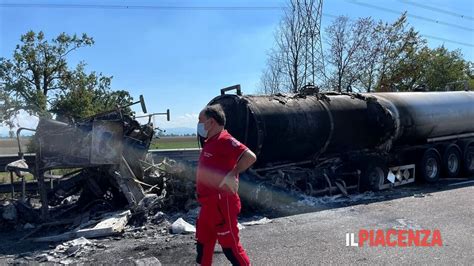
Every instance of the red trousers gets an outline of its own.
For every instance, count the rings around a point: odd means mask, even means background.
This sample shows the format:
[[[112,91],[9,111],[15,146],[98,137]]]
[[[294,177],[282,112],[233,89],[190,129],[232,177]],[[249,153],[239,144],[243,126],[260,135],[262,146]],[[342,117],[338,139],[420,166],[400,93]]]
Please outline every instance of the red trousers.
[[[232,265],[250,265],[249,259],[239,240],[239,233],[237,217],[240,212],[241,206],[240,199],[237,194],[222,193],[217,195],[201,198],[197,198],[201,205],[200,211],[196,225],[197,253],[196,263],[203,265],[211,265],[216,241],[221,245],[223,252]]]

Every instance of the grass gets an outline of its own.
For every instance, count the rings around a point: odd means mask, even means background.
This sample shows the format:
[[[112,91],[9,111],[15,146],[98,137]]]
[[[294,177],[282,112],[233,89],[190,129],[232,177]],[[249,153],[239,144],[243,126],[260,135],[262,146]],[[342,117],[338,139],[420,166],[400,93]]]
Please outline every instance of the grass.
[[[15,137],[14,139],[8,138],[0,138],[0,155],[3,154],[17,154],[18,152],[18,145],[17,140]],[[28,138],[22,137],[20,141],[20,142],[22,146],[22,150],[23,152],[27,152],[27,146],[31,140],[32,139]]]
[[[10,173],[8,172],[0,172],[0,184],[8,183],[9,185],[10,181]],[[30,181],[34,180],[34,178],[32,174],[28,173],[25,174],[25,179],[26,181]],[[14,173],[14,182],[17,181],[21,181],[20,177],[19,179]]]
[[[55,170],[51,170],[50,174],[57,175],[64,175],[70,172],[77,170],[78,169],[53,169]],[[9,183],[10,183],[11,179],[10,178],[10,173],[8,172],[0,172],[0,184]],[[34,180],[34,176],[30,173],[25,173],[25,179],[27,182],[32,181]],[[17,181],[21,181],[21,179],[14,174],[14,182]]]
[[[162,137],[158,139],[153,140],[152,144],[150,145],[150,149],[173,149],[194,148],[199,148],[197,140],[195,136],[191,136],[189,137]]]

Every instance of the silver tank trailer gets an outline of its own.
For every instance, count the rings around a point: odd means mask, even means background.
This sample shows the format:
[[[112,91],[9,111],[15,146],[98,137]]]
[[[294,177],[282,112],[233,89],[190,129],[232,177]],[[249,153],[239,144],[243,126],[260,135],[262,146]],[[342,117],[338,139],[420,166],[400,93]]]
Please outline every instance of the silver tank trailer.
[[[452,91],[448,92],[407,92],[385,93],[377,93],[367,94],[365,95],[375,97],[380,104],[389,110],[394,120],[396,129],[393,136],[394,144],[411,144],[424,143],[431,140],[438,140],[446,139],[455,135],[469,135],[469,133],[474,133],[474,92],[470,91]]]

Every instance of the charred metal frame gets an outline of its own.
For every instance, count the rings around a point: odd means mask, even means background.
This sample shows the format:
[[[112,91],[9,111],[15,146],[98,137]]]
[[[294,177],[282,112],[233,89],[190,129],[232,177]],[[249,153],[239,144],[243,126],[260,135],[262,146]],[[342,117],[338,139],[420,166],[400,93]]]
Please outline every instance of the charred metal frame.
[[[24,157],[19,138],[21,130],[36,131],[35,141],[36,145],[36,153],[34,166],[27,168],[7,168],[10,173],[22,171],[31,172],[37,180],[37,185],[41,203],[41,217],[43,221],[50,220],[49,205],[54,198],[48,198],[48,193],[52,193],[57,189],[49,191],[45,182],[46,172],[54,169],[81,168],[64,175],[58,176],[59,179],[69,178],[58,187],[71,188],[79,185],[92,178],[86,177],[87,173],[97,176],[105,175],[128,202],[129,207],[133,209],[144,196],[144,192],[137,179],[143,179],[143,171],[141,167],[141,160],[148,151],[149,146],[154,135],[154,130],[151,124],[151,117],[155,115],[167,115],[168,121],[170,117],[169,109],[164,113],[155,113],[147,115],[149,119],[148,124],[141,125],[132,117],[123,113],[124,108],[140,103],[143,113],[147,112],[143,96],[140,94],[140,100],[123,106],[118,106],[113,110],[98,114],[70,124],[41,118],[37,130],[22,128],[17,130],[17,138],[19,151],[18,155],[23,161]],[[25,196],[25,181],[23,177],[22,182],[22,202]],[[94,180],[90,180],[94,186],[100,189]],[[74,151],[74,145],[78,150]],[[106,145],[110,149],[105,149]]]

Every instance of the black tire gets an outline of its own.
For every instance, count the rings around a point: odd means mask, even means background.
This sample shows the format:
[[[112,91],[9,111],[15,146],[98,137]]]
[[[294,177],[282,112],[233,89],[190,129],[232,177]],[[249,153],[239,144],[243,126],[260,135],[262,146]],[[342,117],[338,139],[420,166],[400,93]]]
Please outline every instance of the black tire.
[[[474,175],[474,144],[471,144],[464,149],[463,157],[463,161],[462,166],[464,174],[469,175],[466,177],[472,177],[470,176]]]
[[[430,148],[424,152],[422,158],[417,166],[417,174],[418,180],[421,180],[427,183],[435,183],[439,180],[441,167],[441,162],[439,152],[434,148]]]
[[[360,185],[361,191],[369,191],[367,190],[375,191],[379,191],[381,185],[383,185],[388,173],[388,168],[384,162],[380,159],[376,158],[368,158],[368,160],[364,162],[360,162],[366,164],[361,168]]]
[[[458,146],[454,144],[448,146],[445,150],[443,154],[442,164],[443,168],[443,172],[446,177],[453,178],[457,177],[461,169],[462,159],[462,155],[460,150]]]

